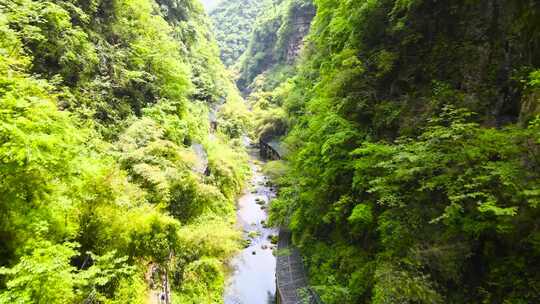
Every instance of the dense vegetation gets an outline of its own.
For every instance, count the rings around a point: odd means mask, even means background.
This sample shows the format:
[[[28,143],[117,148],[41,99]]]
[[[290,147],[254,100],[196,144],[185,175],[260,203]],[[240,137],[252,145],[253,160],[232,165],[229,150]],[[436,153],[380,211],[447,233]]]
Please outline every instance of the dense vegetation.
[[[269,172],[281,171],[280,193],[271,210],[274,223],[289,227],[305,258],[311,281],[326,303],[534,303],[540,302],[540,209],[540,110],[540,7],[536,1],[424,1],[364,0],[360,1],[314,0],[317,12],[301,57],[295,67],[283,78],[271,68],[260,81],[250,82],[250,75],[243,84],[267,88],[248,97],[267,108],[267,119],[258,120],[259,136],[278,136],[285,133],[289,152],[286,165],[272,163]]]
[[[242,91],[249,92],[257,89],[256,84],[264,85],[267,91],[274,87],[286,77],[291,75],[291,65],[295,60],[302,45],[302,39],[309,29],[309,25],[314,13],[314,8],[310,0],[268,0],[264,10],[257,20],[246,50],[238,62],[238,74],[237,85]]]
[[[221,303],[226,272],[225,263],[241,244],[235,225],[234,200],[247,176],[246,155],[239,137],[247,132],[264,141],[281,137],[289,152],[284,161],[272,162],[264,170],[280,185],[279,197],[271,204],[272,223],[289,228],[305,259],[311,283],[326,303],[540,303],[540,6],[536,0],[470,0],[452,1],[420,0],[226,0],[211,13],[223,60],[235,70],[237,85],[247,97],[250,113],[221,61],[210,22],[198,0],[0,0],[0,303],[147,303],[152,288],[162,283],[151,269],[169,275],[174,303]]]
[[[223,0],[216,7],[211,9],[210,16],[213,21],[214,33],[219,46],[223,63],[228,66],[232,66],[244,52],[247,46],[255,21],[265,6],[265,1],[257,0]]]
[[[273,7],[264,11],[258,18],[246,51],[235,66],[237,70],[237,85],[246,95],[249,106],[252,110],[254,123],[253,133],[254,137],[267,141],[285,134],[288,127],[288,123],[282,103],[289,92],[290,82],[286,80],[296,74],[295,62],[303,46],[303,39],[308,32],[310,23],[315,13],[315,9],[311,1],[299,0],[284,0],[282,1],[268,1],[266,7]]]
[[[221,303],[226,261],[238,246],[233,200],[247,173],[244,153],[237,138],[243,131],[246,119],[242,101],[219,60],[217,47],[210,32],[207,18],[198,2],[189,0],[71,0],[59,1],[37,0],[0,0],[0,267],[0,303],[147,303],[149,283],[145,278],[152,265],[160,265],[160,271],[168,271],[176,303]],[[213,135],[208,121],[209,111],[222,102],[219,129]]]

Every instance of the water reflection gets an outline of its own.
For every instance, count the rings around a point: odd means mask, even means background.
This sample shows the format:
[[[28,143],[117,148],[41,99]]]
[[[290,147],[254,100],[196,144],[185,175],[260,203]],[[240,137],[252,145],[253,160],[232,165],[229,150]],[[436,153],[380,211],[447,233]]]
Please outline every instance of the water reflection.
[[[261,161],[258,157],[258,150],[252,149],[250,153],[251,157],[251,168],[253,172],[251,183],[246,192],[238,201],[237,211],[238,223],[245,233],[245,237],[251,240],[251,244],[237,255],[230,263],[232,270],[224,295],[225,304],[266,304],[275,303],[275,257],[272,253],[273,246],[268,238],[272,235],[278,234],[276,229],[266,228],[264,224],[267,220],[267,215],[265,207],[275,195],[266,184],[266,178],[261,172]]]

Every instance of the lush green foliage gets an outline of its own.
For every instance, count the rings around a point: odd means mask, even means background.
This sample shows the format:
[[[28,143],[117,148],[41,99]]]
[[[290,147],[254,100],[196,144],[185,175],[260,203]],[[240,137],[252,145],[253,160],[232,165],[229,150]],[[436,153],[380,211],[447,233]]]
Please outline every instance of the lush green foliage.
[[[228,66],[234,65],[238,59],[245,51],[256,19],[261,13],[265,6],[265,1],[259,0],[223,0],[216,7],[212,9],[210,13],[214,26],[214,33],[219,45],[221,53],[221,58],[224,64]]]
[[[283,79],[285,75],[289,75],[288,70],[285,66],[290,64],[295,60],[303,38],[309,28],[309,24],[314,14],[314,9],[311,0],[273,0],[268,2],[267,7],[259,17],[257,21],[245,52],[239,61],[238,65],[239,73],[237,83],[239,88],[244,91],[253,89],[252,85],[257,76],[264,74],[271,75],[266,77],[274,80],[270,80],[267,86],[271,85],[275,86]]]
[[[326,303],[540,303],[540,34],[540,8],[534,0],[518,1],[322,0],[226,1],[212,13],[223,59],[231,66],[237,58],[238,86],[248,94],[249,112],[219,58],[219,50],[201,5],[194,0],[0,0],[0,293],[0,303],[146,303],[149,290],[149,264],[168,271],[175,303],[221,303],[226,270],[225,262],[241,245],[235,226],[234,199],[249,172],[240,136],[253,129],[253,136],[265,140],[284,135],[290,153],[285,161],[269,162],[264,171],[281,186],[279,197],[271,205],[272,222],[290,227],[296,244],[303,250],[311,281]]]
[[[145,280],[149,262],[169,270],[177,303],[192,303],[192,299],[201,297],[200,303],[221,302],[226,261],[240,245],[235,227],[234,199],[247,175],[246,156],[237,138],[247,127],[246,109],[218,57],[218,49],[209,32],[207,19],[199,3],[189,0],[141,0],[89,1],[5,0],[0,2],[0,241],[0,303],[146,303],[149,282]],[[236,133],[218,130],[212,134],[208,118],[209,112],[218,102],[229,110],[218,113],[219,119],[234,124]]]
[[[314,14],[314,8],[311,1],[293,0],[295,1],[275,1],[268,4],[269,8],[257,20],[257,24],[251,37],[248,49],[238,63],[239,73],[237,81],[238,86],[248,94],[247,99],[253,114],[253,137],[265,141],[284,135],[288,129],[289,123],[285,112],[282,107],[285,99],[289,95],[292,84],[288,79],[297,72],[294,63],[302,46],[302,41],[309,28],[309,24]]]
[[[290,150],[287,169],[280,168],[280,195],[271,208],[273,222],[290,226],[296,243],[304,253],[311,281],[327,303],[534,303],[540,301],[539,250],[540,149],[538,71],[540,65],[539,6],[533,1],[460,1],[456,2],[371,0],[360,1],[316,0],[317,13],[295,77],[282,83],[285,94],[274,92],[265,101],[283,94],[282,106],[289,129],[286,141]]]

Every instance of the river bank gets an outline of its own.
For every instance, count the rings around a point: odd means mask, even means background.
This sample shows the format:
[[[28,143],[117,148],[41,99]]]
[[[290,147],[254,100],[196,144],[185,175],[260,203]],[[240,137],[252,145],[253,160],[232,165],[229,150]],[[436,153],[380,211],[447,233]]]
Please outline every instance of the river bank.
[[[275,297],[275,280],[276,258],[272,252],[275,246],[271,241],[272,236],[276,236],[279,230],[266,226],[268,204],[275,196],[275,191],[267,185],[268,178],[262,172],[262,167],[264,163],[259,154],[259,149],[249,144],[248,149],[250,157],[250,165],[252,172],[252,177],[249,184],[244,193],[237,201],[237,223],[243,231],[247,246],[230,261],[231,272],[224,294],[224,304],[265,304],[274,303]]]

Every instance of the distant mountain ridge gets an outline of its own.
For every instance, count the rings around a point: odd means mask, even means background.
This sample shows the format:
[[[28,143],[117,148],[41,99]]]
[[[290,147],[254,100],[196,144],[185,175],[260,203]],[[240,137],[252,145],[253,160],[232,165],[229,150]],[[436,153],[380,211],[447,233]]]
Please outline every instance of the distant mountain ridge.
[[[210,10],[210,16],[214,24],[214,30],[215,36],[221,51],[221,58],[225,65],[229,66],[233,65],[246,49],[257,18],[261,13],[264,5],[267,1],[253,0],[222,0],[215,7]]]

